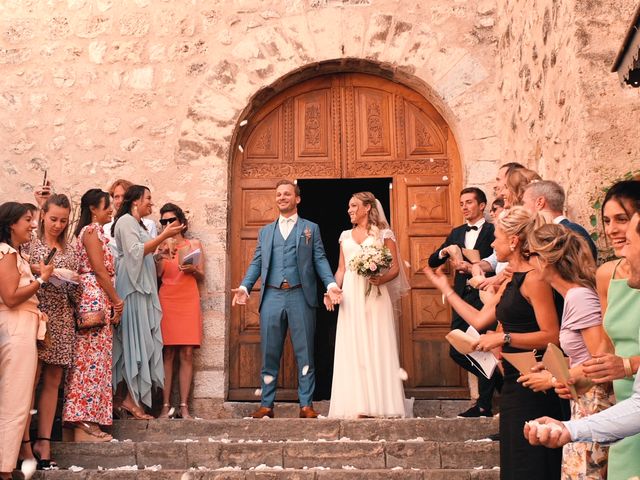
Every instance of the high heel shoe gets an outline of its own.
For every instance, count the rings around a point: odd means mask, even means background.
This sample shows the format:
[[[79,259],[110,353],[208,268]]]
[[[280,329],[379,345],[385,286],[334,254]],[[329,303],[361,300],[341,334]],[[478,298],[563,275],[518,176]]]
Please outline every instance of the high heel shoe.
[[[48,459],[43,459],[39,453],[35,449],[32,445],[32,451],[35,458],[37,462],[37,470],[58,470],[58,466],[56,461],[50,458]],[[42,441],[46,441],[51,442],[51,438],[40,437],[36,438],[36,442]]]
[[[81,421],[74,423],[74,428],[73,433],[75,442],[109,442],[114,438],[109,434],[101,430],[97,424]]]
[[[180,410],[178,414],[178,418],[185,419],[193,419],[193,418],[190,414],[188,408],[188,404],[184,403],[179,404]]]
[[[143,409],[136,405],[134,406],[128,406],[123,403],[119,408],[120,418],[122,419],[127,418],[127,414],[137,420],[150,420],[155,418],[150,415],[145,413]]]

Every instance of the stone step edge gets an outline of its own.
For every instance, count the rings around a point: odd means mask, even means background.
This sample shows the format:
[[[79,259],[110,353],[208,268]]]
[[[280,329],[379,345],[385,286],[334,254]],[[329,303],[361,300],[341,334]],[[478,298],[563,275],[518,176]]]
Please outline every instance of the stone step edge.
[[[246,469],[231,468],[211,469],[202,468],[180,469],[156,469],[152,468],[140,469],[84,469],[77,471],[73,471],[62,469],[36,472],[33,480],[90,480],[94,478],[106,478],[115,480],[138,479],[150,480],[154,478],[162,478],[162,480],[206,480],[212,477],[227,480],[234,480],[263,478],[267,475],[271,478],[286,480],[291,474],[295,480],[317,480],[321,479],[334,480],[338,475],[340,479],[347,478],[392,479],[433,480],[464,479],[475,480],[499,480],[500,467],[445,469],[425,469],[413,468],[371,469],[314,467],[305,469],[279,468],[260,466]],[[22,480],[21,475],[14,472],[14,480]]]

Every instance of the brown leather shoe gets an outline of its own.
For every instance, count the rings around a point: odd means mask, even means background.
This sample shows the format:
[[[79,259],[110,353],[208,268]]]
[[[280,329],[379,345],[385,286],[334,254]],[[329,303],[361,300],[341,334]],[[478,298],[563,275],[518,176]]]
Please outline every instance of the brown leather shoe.
[[[256,419],[260,419],[266,417],[270,418],[274,418],[274,413],[273,408],[261,406],[260,408],[259,408],[251,414],[251,417]]]
[[[302,418],[316,418],[318,417],[318,413],[314,410],[312,405],[308,405],[310,406],[301,407],[300,410],[299,417]]]

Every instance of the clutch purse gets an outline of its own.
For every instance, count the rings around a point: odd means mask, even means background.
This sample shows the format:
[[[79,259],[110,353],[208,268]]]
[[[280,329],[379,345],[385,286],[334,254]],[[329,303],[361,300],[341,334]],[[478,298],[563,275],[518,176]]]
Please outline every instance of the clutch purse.
[[[76,317],[76,326],[78,330],[84,330],[107,325],[107,318],[103,309],[98,311],[84,312],[79,312]]]

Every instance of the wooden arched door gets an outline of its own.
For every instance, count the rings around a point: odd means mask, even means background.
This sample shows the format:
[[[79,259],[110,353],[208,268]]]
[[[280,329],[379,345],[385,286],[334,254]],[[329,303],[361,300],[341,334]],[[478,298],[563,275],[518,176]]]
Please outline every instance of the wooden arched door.
[[[275,184],[280,178],[300,179],[389,177],[393,179],[391,202],[393,224],[404,259],[410,261],[411,294],[405,298],[399,328],[401,363],[410,376],[405,386],[406,394],[418,398],[459,398],[467,396],[466,375],[448,358],[448,343],[443,339],[449,328],[450,314],[439,292],[431,286],[420,269],[455,224],[459,224],[458,195],[462,183],[459,155],[456,143],[444,119],[424,97],[409,88],[376,76],[361,74],[334,74],[313,78],[288,89],[273,98],[251,117],[238,135],[232,169],[231,231],[229,240],[231,259],[231,285],[238,286],[253,255],[259,229],[279,215],[275,205]],[[232,308],[229,341],[229,400],[256,400],[254,393],[260,382],[260,345],[257,283],[247,306]],[[297,384],[295,362],[290,346],[286,346],[279,382],[278,400],[295,400]]]

